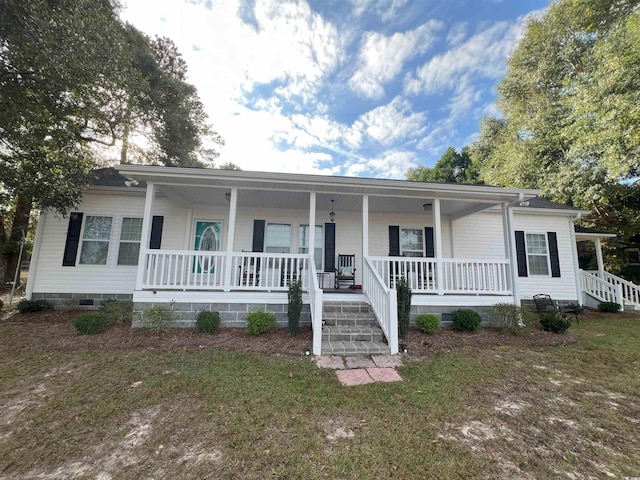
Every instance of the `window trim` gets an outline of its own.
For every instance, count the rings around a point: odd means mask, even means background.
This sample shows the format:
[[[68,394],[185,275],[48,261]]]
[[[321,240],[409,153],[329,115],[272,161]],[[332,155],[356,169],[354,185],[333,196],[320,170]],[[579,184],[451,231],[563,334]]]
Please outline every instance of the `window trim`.
[[[138,219],[144,221],[143,217],[122,216],[120,223],[120,229],[118,241],[118,254],[116,258],[116,266],[121,267],[137,267],[139,259],[136,259],[136,264],[120,264],[120,251],[123,243],[132,244],[137,244],[141,247],[142,235],[142,229],[143,223],[141,223],[140,228],[140,240],[136,241],[132,240],[123,240],[122,237],[124,222],[125,219]]]
[[[405,257],[412,258],[424,258],[426,255],[426,240],[425,236],[424,227],[419,227],[399,226],[399,235],[398,233],[399,241],[399,250],[400,256]],[[419,256],[409,255],[411,256],[406,255],[403,247],[402,237],[403,235],[403,230],[416,230],[421,232],[422,238],[422,249]],[[418,252],[418,250],[410,250],[410,252]]]
[[[324,254],[325,238],[324,225],[320,224],[316,224],[315,227],[320,228],[322,233],[322,237],[321,241],[319,245],[315,241],[314,249],[320,249],[320,261],[321,265],[316,267],[318,272],[324,271],[324,265],[325,261]],[[298,225],[298,231],[297,248],[298,254],[308,254],[308,252],[301,252],[300,249],[302,248],[309,249],[308,245],[304,246],[302,245],[304,238],[300,236],[301,227],[307,227],[307,230],[309,230],[309,223],[302,223]],[[314,236],[315,234],[315,228],[314,230]],[[315,251],[314,253],[314,259],[315,257]]]
[[[114,231],[114,215],[84,213],[82,226],[80,234],[78,251],[76,261],[76,266],[100,266],[104,267],[110,265],[109,258]],[[85,239],[84,237],[87,219],[91,217],[111,218],[111,222],[109,236],[106,240],[104,239],[96,240],[98,239]],[[81,261],[82,257],[83,246],[85,242],[94,242],[107,243],[107,250],[105,263],[84,263]]]
[[[273,254],[278,253],[284,253],[281,251],[275,252],[269,252],[267,248],[273,248],[282,249],[282,246],[269,246],[268,240],[269,226],[274,225],[280,225],[289,227],[289,243],[288,247],[289,251],[285,253],[291,253],[293,246],[292,235],[293,237],[293,229],[291,223],[273,222],[266,222],[265,228],[264,241],[264,252]]]
[[[548,277],[552,277],[551,264],[551,256],[550,252],[548,234],[547,232],[529,231],[524,230],[524,234],[525,250],[528,273],[529,276]],[[545,254],[534,253],[534,254],[529,253],[529,248],[528,235],[541,235],[544,239],[545,244],[546,252]],[[531,267],[529,256],[546,257],[547,273],[533,273]]]

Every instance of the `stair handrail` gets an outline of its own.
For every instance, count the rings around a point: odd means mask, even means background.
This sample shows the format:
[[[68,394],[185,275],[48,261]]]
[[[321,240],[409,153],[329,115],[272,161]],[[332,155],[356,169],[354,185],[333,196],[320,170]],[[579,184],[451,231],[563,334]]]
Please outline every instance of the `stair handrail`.
[[[603,270],[598,274],[602,274],[601,278],[605,281],[616,286],[620,285],[622,288],[622,299],[628,303],[636,305],[640,305],[640,286],[637,285],[627,280]],[[622,302],[617,302],[622,305]]]
[[[580,278],[583,291],[600,301],[605,302],[614,302],[623,305],[622,285],[615,285],[608,282],[599,276],[587,271],[580,270]]]
[[[312,350],[314,355],[321,355],[322,333],[323,298],[323,292],[319,285],[313,252],[309,254],[309,268],[307,269],[309,277],[307,284],[309,285],[308,289],[310,308],[313,337],[313,341]]]
[[[396,290],[388,287],[368,257],[364,255],[363,262],[364,266],[363,271],[363,290],[376,316],[377,320],[387,339],[391,354],[398,354],[398,332],[397,309],[397,298]]]

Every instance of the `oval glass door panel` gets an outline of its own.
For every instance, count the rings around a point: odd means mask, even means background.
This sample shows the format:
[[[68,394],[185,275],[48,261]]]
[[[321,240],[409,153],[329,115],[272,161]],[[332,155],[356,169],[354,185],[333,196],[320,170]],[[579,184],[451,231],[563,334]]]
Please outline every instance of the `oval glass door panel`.
[[[196,225],[195,250],[207,252],[219,251],[220,247],[221,233],[221,226],[219,222],[207,222],[197,221]],[[200,273],[204,271],[213,273],[215,268],[214,256],[197,256],[197,272]]]

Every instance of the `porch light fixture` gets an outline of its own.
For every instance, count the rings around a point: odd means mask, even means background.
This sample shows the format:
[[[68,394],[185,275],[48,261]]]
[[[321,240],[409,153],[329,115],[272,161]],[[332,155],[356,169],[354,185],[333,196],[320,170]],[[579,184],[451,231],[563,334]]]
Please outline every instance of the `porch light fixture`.
[[[433,205],[431,202],[429,202],[422,205],[424,210],[424,211],[428,212],[432,211]]]
[[[230,192],[226,192],[225,194],[225,198],[227,202],[230,202],[231,197],[231,193]]]
[[[335,222],[335,217],[336,215],[334,209],[334,200],[332,199],[331,201],[332,205],[330,214],[329,214],[331,222]]]
[[[137,186],[140,183],[136,180],[128,180],[124,182],[127,187]]]

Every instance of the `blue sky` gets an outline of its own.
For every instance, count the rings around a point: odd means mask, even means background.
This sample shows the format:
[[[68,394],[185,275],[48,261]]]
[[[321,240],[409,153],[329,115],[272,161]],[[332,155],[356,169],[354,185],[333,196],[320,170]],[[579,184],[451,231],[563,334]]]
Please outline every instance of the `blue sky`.
[[[450,144],[458,149],[474,140],[481,117],[496,114],[496,86],[505,71],[505,61],[519,39],[527,16],[541,12],[549,5],[549,0],[150,0],[127,0],[121,17],[149,35],[169,36],[178,46],[189,66],[189,81],[197,87],[213,126],[227,140],[218,162],[234,162],[245,170],[275,171],[403,179],[408,168],[420,165],[432,166]]]

